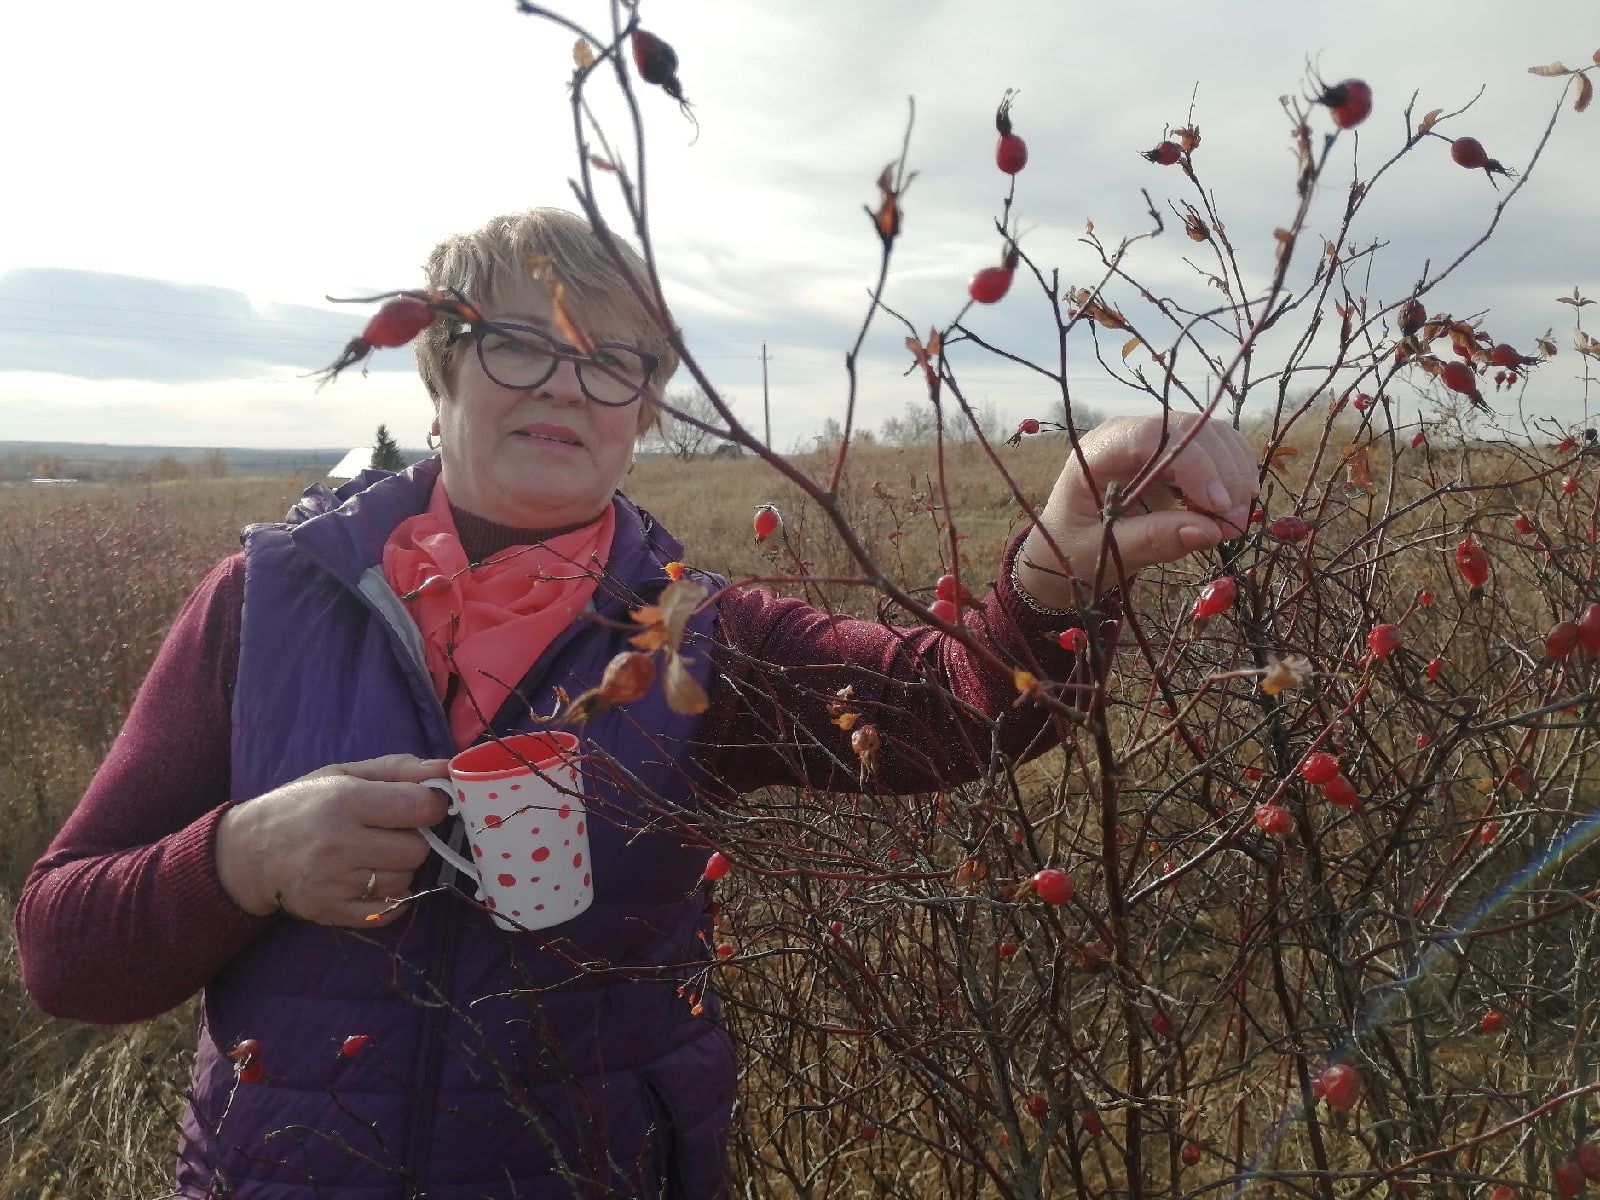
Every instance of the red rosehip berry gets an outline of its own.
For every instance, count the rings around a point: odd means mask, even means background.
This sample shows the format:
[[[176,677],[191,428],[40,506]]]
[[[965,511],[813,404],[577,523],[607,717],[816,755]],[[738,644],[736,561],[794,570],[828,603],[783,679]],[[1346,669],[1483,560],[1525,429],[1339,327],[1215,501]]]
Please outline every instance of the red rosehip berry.
[[[1408,335],[1416,333],[1426,322],[1426,309],[1420,301],[1414,298],[1402,304],[1397,314],[1397,325],[1402,332]]]
[[[874,1124],[868,1123],[863,1123],[859,1128],[857,1132],[857,1139],[863,1142],[870,1142],[876,1139],[878,1133],[878,1129]]]
[[[1489,559],[1486,552],[1470,533],[1457,546],[1454,553],[1454,560],[1458,570],[1474,593],[1474,598],[1480,593],[1489,576]]]
[[[930,615],[936,620],[953,624],[959,622],[959,612],[956,604],[949,600],[937,599],[929,608]]]
[[[377,348],[395,348],[407,344],[434,320],[434,311],[426,302],[412,297],[401,296],[388,300],[369,321],[359,338],[369,346]]]
[[[1351,782],[1341,773],[1322,785],[1324,797],[1334,805],[1347,808],[1359,808],[1361,804],[1359,795]]]
[[[723,959],[730,958],[735,952],[734,947],[730,944],[725,942],[717,944],[715,952],[718,958]]]
[[[718,851],[712,853],[708,859],[702,875],[702,882],[714,882],[726,876],[732,870],[732,863],[722,852]]]
[[[1577,1195],[1585,1189],[1587,1181],[1586,1174],[1580,1164],[1575,1161],[1568,1161],[1555,1167],[1552,1172],[1552,1183],[1557,1196],[1565,1198]]]
[[[1030,880],[1034,892],[1044,902],[1054,905],[1064,905],[1072,899],[1075,887],[1066,872],[1052,868],[1044,868],[1035,873]]]
[[[1165,1038],[1169,1038],[1173,1036],[1175,1029],[1171,1016],[1163,1009],[1156,1009],[1149,1020],[1152,1031],[1158,1036]]]
[[[1521,534],[1526,535],[1534,532],[1534,526],[1527,514],[1523,512],[1519,512],[1515,518],[1513,523],[1515,531]]]
[[[236,1062],[248,1061],[260,1056],[262,1049],[261,1043],[257,1039],[247,1038],[238,1042],[229,1053],[229,1057]]]
[[[1481,844],[1486,845],[1492,844],[1496,839],[1500,831],[1499,821],[1487,820],[1480,827],[1478,834],[1478,839]]]
[[[1425,669],[1426,676],[1430,681],[1437,680],[1443,669],[1445,664],[1441,657],[1435,657],[1429,661]]]
[[[843,922],[839,920],[834,920],[830,922],[828,927],[830,935],[837,937],[841,936],[844,930]]]
[[[1575,1159],[1589,1181],[1600,1182],[1600,1147],[1592,1143],[1584,1143],[1576,1152]]]
[[[1010,112],[1016,93],[1008,88],[996,112],[996,126],[999,137],[996,148],[996,164],[1002,172],[1014,175],[1026,165],[1028,158],[1027,147],[1022,138],[1014,133]]]
[[[1434,602],[1434,594],[1429,589],[1422,589],[1418,594],[1417,599],[1419,606],[1426,608],[1431,607]]]
[[[771,504],[760,506],[756,511],[753,521],[754,532],[758,541],[764,540],[776,531],[781,523],[781,519],[776,509]]]
[[[1491,1192],[1489,1200],[1517,1200],[1517,1191],[1508,1185],[1499,1185]]]
[[[1469,136],[1454,139],[1451,144],[1450,153],[1453,161],[1464,168],[1473,169],[1486,167],[1489,160],[1485,149],[1477,139]]]
[[[1399,626],[1391,623],[1385,623],[1375,627],[1369,632],[1368,639],[1369,648],[1374,657],[1381,660],[1389,656],[1404,644],[1404,636]]]
[[[1180,1152],[1180,1160],[1184,1166],[1195,1166],[1201,1161],[1203,1151],[1199,1143],[1189,1141],[1184,1144]]]
[[[1319,786],[1328,782],[1340,774],[1341,767],[1337,758],[1327,753],[1319,751],[1308,754],[1299,766],[1299,774],[1307,783]]]
[[[1424,431],[1420,430],[1413,434],[1410,445],[1414,448],[1419,448],[1426,444],[1426,435]]]
[[[1255,824],[1262,832],[1274,836],[1287,836],[1293,829],[1293,818],[1289,811],[1281,806],[1269,803],[1263,803],[1255,808],[1252,818]]]
[[[1175,142],[1167,140],[1160,143],[1153,149],[1142,154],[1151,163],[1167,166],[1176,164],[1182,156],[1182,148]]]
[[[1557,448],[1558,452],[1565,453],[1572,451],[1576,445],[1576,439],[1571,436],[1567,436],[1558,444]]]
[[[1570,496],[1576,494],[1579,489],[1579,481],[1574,477],[1569,475],[1564,477],[1561,482],[1561,489],[1563,493]]]
[[[1431,743],[1431,735],[1424,732],[1416,735],[1414,742],[1415,748],[1419,750],[1426,749]]]
[[[1253,782],[1258,781],[1264,776],[1264,769],[1258,766],[1252,766],[1244,768],[1242,775],[1245,780]]]
[[[1494,346],[1490,352],[1488,358],[1490,365],[1509,368],[1516,368],[1522,364],[1522,356],[1515,348],[1505,343],[1501,343]]]
[[[1024,418],[1019,424],[1018,428],[1021,433],[1027,435],[1032,435],[1037,434],[1040,430],[1040,423],[1037,419],[1031,418]]]
[[[1478,392],[1477,378],[1471,367],[1467,363],[1458,361],[1445,364],[1441,371],[1440,378],[1447,388],[1458,393],[1470,395]]]
[[[1290,515],[1278,518],[1269,524],[1266,530],[1267,534],[1277,540],[1285,542],[1299,542],[1308,537],[1313,530],[1313,526],[1302,518]]]
[[[955,603],[959,595],[960,587],[958,580],[953,574],[944,574],[936,581],[935,590],[936,599]]]
[[[1029,1114],[1037,1120],[1043,1121],[1048,1116],[1050,1109],[1050,1104],[1047,1096],[1037,1092],[1029,1095],[1025,1101],[1025,1107]]]
[[[1352,401],[1354,408],[1358,411],[1364,411],[1371,405],[1371,397],[1364,394],[1358,394]]]
[[[1008,961],[1014,957],[1018,949],[1017,943],[1006,941],[1000,943],[997,950],[999,958],[1003,961]]]
[[[1222,576],[1208,582],[1201,590],[1194,604],[1191,615],[1193,619],[1204,620],[1226,611],[1231,607],[1237,597],[1237,583],[1232,576]]]
[[[347,1058],[353,1058],[360,1054],[371,1042],[371,1035],[363,1034],[355,1034],[345,1038],[340,1047],[340,1056]]]
[[[1012,133],[1002,135],[997,142],[995,155],[997,168],[1004,173],[1014,175],[1024,168],[1028,160],[1028,151],[1025,141],[1018,135]]]
[[[1058,642],[1063,649],[1072,652],[1080,652],[1088,647],[1088,640],[1086,631],[1079,627],[1073,627],[1064,631],[1059,635]]]
[[[1105,1127],[1102,1119],[1096,1111],[1090,1110],[1085,1112],[1081,1120],[1081,1127],[1086,1134],[1091,1137],[1098,1137],[1104,1134]]]
[[[1589,605],[1578,622],[1580,644],[1586,659],[1600,657],[1600,602]]]
[[[1350,79],[1325,89],[1318,98],[1319,102],[1329,107],[1334,124],[1343,129],[1352,128],[1364,121],[1370,113],[1372,105],[1372,93],[1369,85],[1362,80]]]
[[[1014,278],[1014,270],[1006,266],[990,266],[978,271],[969,282],[969,295],[974,302],[982,304],[992,304],[997,302],[1007,294]]]
[[[1544,646],[1544,655],[1547,660],[1552,662],[1565,661],[1578,646],[1580,639],[1580,626],[1572,621],[1562,621],[1553,626],[1547,634]]]
[[[1500,1032],[1504,1026],[1505,1019],[1503,1013],[1497,1010],[1488,1010],[1482,1015],[1478,1027],[1481,1032],[1492,1034]]]
[[[259,1059],[252,1059],[238,1065],[236,1069],[236,1076],[242,1083],[257,1083],[263,1080],[265,1076],[264,1067]]]
[[[1346,1064],[1334,1064],[1322,1069],[1313,1079],[1313,1093],[1316,1098],[1321,1099],[1334,1111],[1348,1112],[1359,1098],[1361,1090],[1361,1078],[1356,1069]]]

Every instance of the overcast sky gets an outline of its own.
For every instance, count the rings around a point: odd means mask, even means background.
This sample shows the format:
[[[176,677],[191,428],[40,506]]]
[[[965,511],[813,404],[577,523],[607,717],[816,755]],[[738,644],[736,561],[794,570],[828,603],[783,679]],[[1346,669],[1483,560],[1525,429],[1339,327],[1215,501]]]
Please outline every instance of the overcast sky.
[[[1272,267],[1272,232],[1293,214],[1293,165],[1279,96],[1304,92],[1308,57],[1328,79],[1366,78],[1377,100],[1359,139],[1342,138],[1312,213],[1311,229],[1332,231],[1356,161],[1368,173],[1404,140],[1403,108],[1455,110],[1487,87],[1473,109],[1440,129],[1479,137],[1492,155],[1522,170],[1566,83],[1526,73],[1536,63],[1588,64],[1600,41],[1595,0],[1528,0],[1514,9],[1484,2],[1219,0],[1214,3],[930,0],[643,1],[642,21],[674,44],[701,127],[699,141],[663,94],[644,89],[654,238],[676,315],[709,374],[759,426],[762,342],[769,344],[774,443],[788,450],[844,411],[843,363],[877,266],[877,242],[863,212],[879,169],[899,152],[909,96],[916,97],[912,185],[886,299],[925,330],[959,311],[970,274],[995,260],[1005,179],[993,168],[994,108],[1007,87],[1020,89],[1013,116],[1032,151],[1015,203],[1028,251],[1069,285],[1096,281],[1095,258],[1080,240],[1088,218],[1108,241],[1146,229],[1142,187],[1161,205],[1191,195],[1181,173],[1137,158],[1193,112],[1205,140],[1194,158],[1253,281]],[[407,445],[420,445],[430,412],[406,351],[378,355],[369,378],[352,373],[318,393],[304,375],[331,360],[367,314],[322,298],[412,286],[434,241],[504,210],[569,202],[575,159],[567,95],[572,37],[497,0],[283,0],[270,5],[215,4],[215,0],[81,1],[13,6],[0,85],[7,182],[0,210],[0,439],[89,440],[131,444],[318,446],[362,444],[381,420]],[[1577,420],[1583,391],[1569,308],[1553,302],[1575,286],[1600,295],[1600,107],[1575,115],[1568,102],[1546,152],[1489,244],[1428,299],[1431,311],[1489,312],[1488,328],[1523,348],[1552,325],[1562,354],[1539,371],[1522,402],[1527,411]],[[1500,193],[1430,141],[1381,180],[1356,233],[1390,242],[1372,260],[1371,295],[1384,305],[1404,296],[1430,258],[1436,268],[1485,231]],[[871,428],[922,397],[894,322],[879,319],[867,344],[859,420]],[[995,403],[1008,420],[1060,411],[1034,376],[962,346],[956,361],[973,400]],[[1134,249],[1127,270],[1151,289],[1197,307],[1219,299],[1183,260],[1205,261],[1170,218],[1166,236]],[[1000,304],[971,316],[973,329],[1014,352],[1045,353],[1055,329],[1048,300],[1022,284]],[[1099,373],[1085,332],[1068,345],[1076,394],[1104,412],[1151,405]],[[601,0],[571,0],[558,9],[592,28],[609,22]],[[614,104],[595,98],[612,134],[625,133]],[[1136,314],[1137,295],[1109,292]]]

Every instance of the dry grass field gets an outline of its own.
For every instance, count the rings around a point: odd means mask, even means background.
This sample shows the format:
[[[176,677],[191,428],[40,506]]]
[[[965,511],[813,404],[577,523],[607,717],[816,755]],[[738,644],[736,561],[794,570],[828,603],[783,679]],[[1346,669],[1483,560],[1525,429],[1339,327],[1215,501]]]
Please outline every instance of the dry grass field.
[[[1306,441],[1265,492],[1269,517],[1298,511],[1319,527],[1310,548],[1251,541],[1250,605],[1202,634],[1185,620],[1196,587],[1219,568],[1203,560],[1148,578],[1136,605],[1145,646],[1127,640],[1110,677],[1104,742],[1084,731],[1029,768],[919,809],[886,798],[874,823],[858,804],[828,826],[867,852],[941,867],[986,864],[931,895],[889,877],[825,895],[812,884],[736,884],[740,944],[788,947],[725,981],[734,1030],[751,1049],[736,1163],[748,1195],[1043,1195],[1122,1181],[1135,1160],[1151,1192],[1193,1193],[1270,1174],[1281,1194],[1318,1194],[1334,1169],[1349,1197],[1425,1184],[1464,1197],[1500,1176],[1538,1184],[1588,1128],[1582,1103],[1526,1116],[1559,1092],[1594,1082],[1594,993],[1582,980],[1592,950],[1592,856],[1567,837],[1584,822],[1592,752],[1592,665],[1540,666],[1544,630],[1596,599],[1592,464],[1545,448],[1384,448],[1373,495],[1349,487],[1339,458]],[[6,920],[29,867],[69,812],[110,741],[173,612],[208,565],[233,549],[241,525],[282,515],[299,482],[224,479],[123,488],[13,489],[0,494],[0,812],[11,835],[0,849],[0,913]],[[162,1195],[195,1022],[189,1006],[142,1025],[103,1031],[45,1018],[27,1002],[9,935],[0,947],[0,1198]],[[946,563],[952,513],[973,580],[986,581],[1021,513],[976,447],[948,452],[945,509],[930,450],[854,450],[839,506],[890,578],[928,591]],[[748,533],[753,508],[774,502],[813,575],[857,576],[815,507],[760,463],[643,461],[626,483],[628,492],[684,540],[689,562],[740,578],[776,570]],[[873,1039],[818,1033],[874,1020],[846,980],[827,935],[806,942],[793,927],[849,907],[860,955],[885,959],[877,1001],[900,1022]],[[1300,748],[1329,727],[1367,804],[1355,812],[1331,809],[1287,783]],[[1355,1045],[1366,1083],[1362,1110],[1298,1122],[1301,1071]],[[1033,860],[1073,863],[1083,912],[1041,915],[998,885],[1027,875]],[[1310,654],[1326,679],[1265,708],[1248,675],[1264,648]],[[1039,436],[998,451],[1026,495],[1041,501],[1060,465],[1064,442]],[[1251,807],[1284,794],[1303,822],[1285,852],[1247,856]],[[1495,573],[1485,601],[1469,598],[1449,553],[1470,525],[1490,549]],[[1409,648],[1393,665],[1364,660],[1368,625],[1403,617]],[[872,590],[835,583],[806,594],[853,612],[878,611]],[[997,903],[946,921],[935,901],[977,891]],[[1443,1161],[1417,1160],[1508,1121],[1508,1133]],[[954,829],[979,810],[999,816],[998,832],[953,843]],[[1115,746],[1121,806],[1107,825],[1106,747]],[[788,1036],[778,1001],[805,996],[807,1024]],[[1492,1041],[1474,1027],[1487,1007],[1507,1014],[1510,1032]],[[1544,550],[1511,528],[1522,509],[1539,514]],[[1127,959],[1105,971],[1106,921],[1119,928]],[[1051,1115],[1032,1119],[1017,1104],[1032,1088]],[[1560,491],[1558,460],[1583,479],[1576,496]],[[1109,1132],[1098,1139],[1081,1128],[1098,1104]],[[1543,863],[1522,889],[1504,885]]]

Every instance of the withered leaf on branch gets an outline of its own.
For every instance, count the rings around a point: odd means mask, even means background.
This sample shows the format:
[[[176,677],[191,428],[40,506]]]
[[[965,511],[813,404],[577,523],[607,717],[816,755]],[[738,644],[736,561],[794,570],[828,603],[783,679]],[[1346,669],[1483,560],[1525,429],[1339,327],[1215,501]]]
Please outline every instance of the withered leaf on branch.
[[[1528,68],[1529,73],[1545,77],[1554,77],[1566,75],[1573,72],[1562,63],[1558,61],[1546,65]]]
[[[1544,335],[1536,339],[1535,345],[1540,355],[1544,358],[1556,357],[1558,348],[1552,336],[1553,330],[1548,328]]]
[[[693,715],[705,712],[709,706],[709,699],[704,689],[689,672],[684,657],[674,652],[669,652],[664,680],[664,692],[670,708],[676,713]]]
[[[1422,119],[1419,125],[1419,131],[1424,132],[1431,130],[1434,125],[1443,113],[1443,109],[1437,108],[1428,112]]]
[[[1201,143],[1201,136],[1197,126],[1187,126],[1173,130],[1171,136],[1185,152],[1192,152]]]
[[[1278,695],[1283,691],[1303,685],[1311,675],[1311,663],[1308,657],[1297,655],[1289,655],[1282,658],[1268,654],[1268,668],[1257,684],[1261,691],[1269,695]]]
[[[1264,448],[1261,454],[1259,460],[1263,466],[1274,467],[1281,461],[1298,456],[1299,450],[1292,446],[1281,446],[1273,449],[1268,453]]]
[[[1579,288],[1575,286],[1571,297],[1557,297],[1557,302],[1567,304],[1577,308],[1581,308],[1595,302],[1593,300],[1582,297]]]
[[[654,650],[665,646],[675,654],[679,649],[687,619],[705,600],[708,594],[704,586],[690,579],[678,579],[662,590],[656,604],[646,605],[632,612],[632,619],[646,628],[629,638],[632,644],[646,650]]]
[[[1375,493],[1371,462],[1373,448],[1370,443],[1348,445],[1341,453],[1347,471],[1346,486],[1353,489],[1358,489],[1370,495]]]
[[[1192,212],[1185,216],[1185,232],[1190,239],[1197,242],[1203,242],[1210,239],[1210,231],[1206,223],[1197,213]]]
[[[617,173],[617,167],[608,160],[597,154],[590,153],[587,157],[590,165],[600,170],[610,173]]]
[[[908,176],[901,188],[896,189],[894,181],[894,170],[897,164],[891,161],[881,172],[876,185],[880,192],[880,203],[876,211],[868,209],[880,238],[886,246],[892,243],[901,230],[902,216],[899,200],[904,191],[915,177],[915,172]]]
[[[1143,344],[1141,339],[1137,334],[1126,342],[1122,348],[1121,357],[1125,360],[1133,350]]]
[[[575,64],[579,69],[587,69],[593,66],[596,60],[594,50],[585,39],[580,38],[575,41],[573,48],[573,56]]]
[[[1594,94],[1594,87],[1589,75],[1578,75],[1578,93],[1574,102],[1574,112],[1584,112],[1591,102]]]
[[[927,383],[931,388],[937,383],[937,375],[931,360],[932,356],[939,354],[943,345],[938,330],[930,330],[926,345],[914,336],[908,336],[905,340],[905,345],[911,352],[917,365],[922,368]]]
[[[1088,288],[1069,290],[1068,296],[1072,316],[1085,315],[1106,329],[1125,330],[1129,328],[1125,318],[1118,310],[1099,301]]]
[[[526,259],[526,265],[531,275],[544,286],[550,301],[555,326],[561,337],[586,355],[592,354],[595,348],[595,342],[581,326],[573,319],[567,307],[565,284],[546,256],[529,254]]]

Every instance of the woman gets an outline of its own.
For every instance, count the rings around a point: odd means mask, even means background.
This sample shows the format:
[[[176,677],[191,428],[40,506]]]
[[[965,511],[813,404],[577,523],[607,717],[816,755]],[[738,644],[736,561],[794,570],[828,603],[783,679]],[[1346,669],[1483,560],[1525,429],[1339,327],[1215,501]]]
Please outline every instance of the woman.
[[[27,987],[45,1011],[91,1022],[141,1021],[204,991],[204,1016],[178,1165],[182,1195],[431,1197],[720,1196],[736,1060],[710,994],[696,1016],[681,988],[706,962],[706,847],[655,817],[773,783],[852,787],[854,761],[826,706],[841,685],[883,714],[879,790],[923,790],[982,773],[996,723],[1003,752],[1022,759],[1052,742],[1042,705],[1015,707],[1014,682],[935,629],[839,619],[755,588],[729,588],[690,623],[684,649],[712,704],[702,716],[673,712],[658,689],[581,727],[596,900],[580,917],[538,933],[505,933],[463,897],[417,831],[446,821],[443,796],[424,786],[463,745],[547,724],[627,646],[629,612],[659,593],[683,547],[617,490],[654,411],[639,391],[664,387],[676,358],[584,221],[556,210],[533,210],[444,242],[428,262],[428,287],[456,289],[488,320],[434,324],[416,345],[441,453],[400,475],[370,474],[335,492],[313,487],[282,523],[247,529],[244,551],[215,567],[179,615],[115,743],[78,807],[28,879],[15,915]],[[1170,478],[1189,498],[1115,525],[1127,571],[1210,546],[1243,524],[1256,488],[1253,458],[1236,432],[1209,425],[1172,461]],[[1004,663],[1038,662],[1056,679],[1072,667],[1055,636],[1072,622],[1065,574],[1037,528],[1008,546],[994,588],[963,619]],[[1104,530],[1092,487],[1131,479],[1162,443],[1161,420],[1113,420],[1086,437],[1040,517],[1074,569],[1091,569]],[[557,314],[530,261],[564,281],[566,311],[602,344],[605,371],[553,340]],[[925,672],[963,703],[940,705]]]

